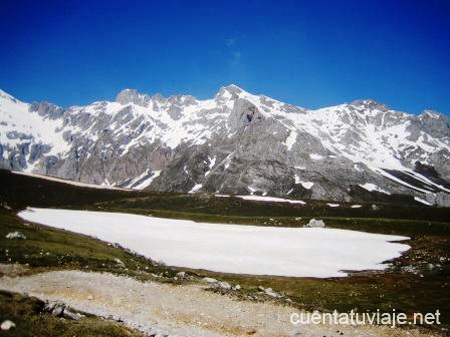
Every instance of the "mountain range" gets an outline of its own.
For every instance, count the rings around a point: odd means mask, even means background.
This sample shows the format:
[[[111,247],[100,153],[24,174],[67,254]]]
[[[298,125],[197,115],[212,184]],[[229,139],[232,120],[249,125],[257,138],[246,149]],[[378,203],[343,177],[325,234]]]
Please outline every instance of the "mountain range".
[[[222,87],[212,99],[201,100],[189,95],[164,96],[143,94],[131,89],[121,90],[114,102],[100,101],[88,105],[63,108],[49,102],[25,103],[0,90],[0,168],[54,176],[99,185],[170,192],[230,194],[270,196],[291,199],[314,199],[341,202],[367,201],[383,197],[390,198],[403,195],[427,205],[450,206],[450,120],[446,115],[430,110],[418,115],[392,110],[385,105],[372,100],[364,100],[313,110],[281,102],[263,95],[254,95],[234,85]]]

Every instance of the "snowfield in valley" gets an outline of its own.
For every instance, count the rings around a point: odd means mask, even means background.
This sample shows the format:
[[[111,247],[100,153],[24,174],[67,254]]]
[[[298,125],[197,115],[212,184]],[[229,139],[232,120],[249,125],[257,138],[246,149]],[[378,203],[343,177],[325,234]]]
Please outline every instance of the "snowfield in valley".
[[[155,260],[160,260],[168,265],[221,272],[243,274],[288,276],[295,277],[342,277],[347,275],[346,271],[369,270],[384,270],[387,265],[381,262],[398,257],[411,247],[405,244],[390,242],[410,239],[402,236],[371,234],[362,232],[327,228],[282,228],[200,223],[184,220],[167,219],[128,214],[57,209],[30,208],[19,213],[20,217],[26,220],[95,237],[108,242],[119,244]]]

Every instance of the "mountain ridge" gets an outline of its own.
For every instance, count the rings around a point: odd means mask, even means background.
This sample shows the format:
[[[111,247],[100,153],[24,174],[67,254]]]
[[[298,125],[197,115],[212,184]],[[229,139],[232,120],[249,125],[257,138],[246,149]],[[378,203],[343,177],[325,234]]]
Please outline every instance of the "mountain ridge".
[[[133,89],[125,89],[119,92],[115,101],[98,101],[85,106],[73,106],[65,109],[48,102],[26,104],[0,90],[0,168],[51,175],[82,182],[162,191],[258,194],[295,198],[307,198],[346,201],[355,199],[355,193],[361,195],[362,186],[378,186],[369,193],[407,194],[433,204],[446,205],[447,195],[450,191],[446,184],[450,179],[450,119],[443,114],[427,110],[418,116],[393,110],[381,103],[368,99],[312,110],[285,103],[263,95],[253,95],[235,85],[222,86],[214,98],[201,100],[189,95],[176,95],[168,96],[143,94]],[[431,168],[420,173],[416,169],[419,164]]]

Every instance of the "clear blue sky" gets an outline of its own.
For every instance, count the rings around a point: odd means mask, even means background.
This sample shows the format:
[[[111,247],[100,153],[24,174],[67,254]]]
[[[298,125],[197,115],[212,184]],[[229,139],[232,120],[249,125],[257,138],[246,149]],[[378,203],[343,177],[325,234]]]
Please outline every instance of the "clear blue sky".
[[[165,95],[188,93],[200,98],[212,97],[222,85],[234,83],[253,93],[261,93],[291,103],[309,108],[316,108],[364,98],[377,99],[395,109],[418,113],[428,107],[450,115],[450,0],[348,0],[206,1],[178,1],[72,0],[44,1],[0,0],[0,88],[25,101],[48,100],[63,106],[88,103],[104,99],[112,100],[121,88],[134,88],[147,93],[159,92]]]

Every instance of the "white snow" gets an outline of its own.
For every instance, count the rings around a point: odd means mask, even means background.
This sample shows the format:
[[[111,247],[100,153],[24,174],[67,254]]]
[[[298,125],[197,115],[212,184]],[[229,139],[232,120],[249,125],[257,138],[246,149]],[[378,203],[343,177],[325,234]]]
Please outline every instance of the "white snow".
[[[214,168],[216,161],[216,156],[215,156],[212,158],[208,157],[209,161],[209,169],[206,173],[205,171],[205,177],[207,177],[210,173],[213,168]]]
[[[302,187],[306,189],[311,189],[313,187],[314,183],[312,182],[302,181],[298,175],[296,173],[294,177],[295,179],[295,184],[301,184]]]
[[[212,158],[208,158],[210,159],[209,167],[210,171],[214,166],[216,162],[216,156],[215,156],[211,159]]]
[[[184,220],[166,219],[119,213],[114,213],[51,209],[30,208],[18,214],[22,219],[95,237],[108,242],[116,243],[150,258],[163,261],[168,265],[187,268],[204,269],[218,272],[259,275],[272,275],[298,277],[343,277],[351,270],[383,270],[388,266],[382,262],[398,257],[411,247],[407,245],[390,241],[408,240],[408,237],[364,233],[364,232],[324,228],[283,228],[200,223]]]
[[[158,171],[154,171],[151,176],[150,176],[146,179],[136,186],[133,187],[133,189],[141,190],[151,185],[151,184],[156,178],[160,176],[161,172],[161,170],[156,170]]]
[[[393,175],[382,169],[376,168],[371,167],[371,169],[380,174],[391,180],[407,187],[414,190],[424,193],[431,193],[429,192],[431,191],[420,188],[419,188],[408,183],[400,179]]]
[[[191,194],[196,192],[201,189],[203,185],[201,184],[197,184],[187,193],[191,193]]]
[[[426,177],[414,171],[410,170],[405,170],[402,172],[428,185],[430,185],[434,187],[436,187],[448,193],[450,193],[450,189],[448,189],[443,186],[439,184],[437,184]]]
[[[282,203],[301,204],[303,205],[307,203],[305,201],[299,200],[286,199],[282,198],[265,196],[247,195],[236,195],[236,197],[246,200],[256,201],[267,202],[278,202]]]
[[[9,133],[19,132],[31,137],[28,141],[31,144],[42,144],[49,145],[51,148],[47,155],[51,155],[60,156],[66,153],[70,149],[70,145],[63,139],[63,133],[61,130],[63,123],[63,119],[54,120],[41,116],[36,112],[29,111],[31,105],[20,101],[1,90],[0,95],[0,142],[3,146],[8,145],[13,148],[23,142],[20,138],[8,137]],[[33,167],[27,167],[29,171]]]
[[[421,203],[429,206],[433,206],[432,204],[425,200],[419,197],[415,196],[414,199],[415,200]]]
[[[375,191],[389,195],[391,194],[391,193],[372,183],[367,183],[363,184],[359,184],[359,186],[365,189],[370,192]]]
[[[356,204],[354,205],[352,205],[351,208],[355,209],[363,207],[361,206],[363,205]]]
[[[284,144],[287,148],[288,151],[291,151],[294,144],[295,144],[297,136],[297,132],[295,131],[291,131]]]
[[[324,159],[324,156],[317,154],[312,153],[312,154],[309,155],[312,160],[320,160]]]
[[[132,188],[136,183],[148,175],[151,171],[152,170],[148,169],[143,172],[143,173],[138,176],[137,176],[124,186],[124,187],[128,188]]]
[[[56,182],[63,183],[76,186],[83,187],[99,189],[110,189],[115,190],[130,191],[129,189],[116,187],[112,186],[102,185],[98,185],[85,183],[73,181],[68,180],[55,177],[48,176],[30,173],[26,172],[12,171],[11,172],[15,174],[29,176]]]
[[[312,182],[301,182],[302,187],[304,187],[306,189],[311,189],[313,187],[314,183]]]
[[[340,204],[331,203],[327,203],[328,206],[332,208],[340,207]]]

